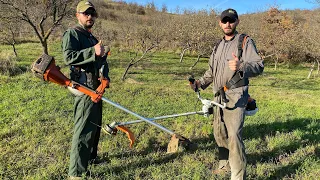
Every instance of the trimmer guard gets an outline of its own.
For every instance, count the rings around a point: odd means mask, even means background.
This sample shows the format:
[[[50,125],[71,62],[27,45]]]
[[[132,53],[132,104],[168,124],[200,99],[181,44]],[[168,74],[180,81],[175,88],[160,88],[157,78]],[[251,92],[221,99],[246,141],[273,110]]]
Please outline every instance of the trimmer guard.
[[[117,126],[116,129],[121,131],[125,133],[127,136],[130,142],[130,147],[131,149],[133,145],[135,140],[134,134],[127,128],[124,126]]]
[[[167,153],[175,153],[179,151],[189,150],[193,148],[195,144],[194,144],[188,139],[178,134],[173,134],[169,143],[167,147]]]

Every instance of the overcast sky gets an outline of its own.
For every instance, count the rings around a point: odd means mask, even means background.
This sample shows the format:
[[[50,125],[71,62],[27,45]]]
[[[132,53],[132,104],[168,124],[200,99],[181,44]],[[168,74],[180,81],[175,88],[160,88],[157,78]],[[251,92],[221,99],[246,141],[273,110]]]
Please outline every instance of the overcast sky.
[[[127,2],[135,2],[141,5],[144,5],[150,2],[154,2],[157,7],[161,8],[164,3],[166,5],[169,12],[175,12],[175,11],[179,5],[179,9],[191,9],[195,10],[208,9],[214,9],[220,11],[228,8],[232,8],[236,10],[240,14],[257,12],[258,11],[263,11],[267,9],[271,6],[276,5],[281,9],[313,9],[318,6],[307,1],[313,1],[311,0],[254,0],[121,0]]]

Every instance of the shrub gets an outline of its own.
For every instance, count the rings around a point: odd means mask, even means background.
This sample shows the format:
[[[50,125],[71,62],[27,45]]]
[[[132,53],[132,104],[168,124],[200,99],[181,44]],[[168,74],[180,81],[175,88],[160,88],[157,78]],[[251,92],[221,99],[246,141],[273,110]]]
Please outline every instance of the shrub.
[[[129,13],[133,14],[144,15],[146,14],[144,7],[139,5],[136,3],[129,3],[127,7],[129,9],[127,9]]]
[[[22,72],[22,70],[18,67],[16,61],[17,63],[17,58],[12,54],[0,54],[0,74],[5,75],[12,76],[23,73]]]
[[[145,15],[146,13],[144,7],[140,6],[139,6],[137,10],[137,14],[140,15]]]
[[[108,10],[104,10],[99,13],[99,18],[101,18],[107,20],[115,21],[119,18],[118,17],[113,11]]]

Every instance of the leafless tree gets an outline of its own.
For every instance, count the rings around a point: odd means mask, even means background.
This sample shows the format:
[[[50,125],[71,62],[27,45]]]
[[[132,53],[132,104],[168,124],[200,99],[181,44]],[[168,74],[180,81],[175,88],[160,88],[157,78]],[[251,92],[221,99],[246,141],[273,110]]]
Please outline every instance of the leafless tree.
[[[0,43],[2,40],[2,42],[11,46],[12,46],[14,54],[16,57],[18,56],[15,45],[16,45],[17,39],[16,41],[19,32],[19,28],[18,24],[8,21],[4,20],[3,19],[1,23],[0,21]]]
[[[311,66],[310,71],[307,78],[309,79],[310,78],[313,71],[316,63],[317,63],[317,75],[319,75],[320,67],[320,43],[317,38],[319,30],[320,30],[320,23],[316,21],[316,19],[312,20],[311,21],[311,22],[305,24],[303,29],[302,29],[304,36],[305,41],[304,46],[304,51],[306,54],[306,60],[313,63]]]
[[[147,54],[153,49],[159,46],[158,45],[155,41],[155,43],[148,45],[150,46],[145,46],[145,48],[140,57],[138,57],[138,53],[136,51],[135,56],[136,57],[131,58],[131,59],[126,68],[123,74],[121,79],[124,81],[126,77],[126,75],[127,75],[130,68],[142,60],[146,59]]]
[[[127,75],[130,68],[139,62],[147,58],[147,55],[151,53],[150,52],[156,48],[159,48],[161,42],[164,36],[164,32],[158,27],[160,27],[164,26],[163,22],[161,18],[154,17],[154,19],[152,19],[148,25],[140,26],[132,32],[131,30],[130,33],[133,37],[135,37],[134,45],[136,48],[136,53],[135,57],[131,59],[127,66],[124,73],[123,72],[122,80],[125,80],[126,75]],[[137,52],[141,52],[143,54],[138,58],[137,58],[139,53]]]
[[[43,49],[43,53],[48,54],[48,46],[47,41],[49,37],[56,27],[59,26],[63,19],[72,12],[71,6],[72,8],[75,2],[71,0],[0,0],[1,11],[0,12],[2,18],[7,20],[13,23],[19,23],[24,22],[30,25],[41,44]]]

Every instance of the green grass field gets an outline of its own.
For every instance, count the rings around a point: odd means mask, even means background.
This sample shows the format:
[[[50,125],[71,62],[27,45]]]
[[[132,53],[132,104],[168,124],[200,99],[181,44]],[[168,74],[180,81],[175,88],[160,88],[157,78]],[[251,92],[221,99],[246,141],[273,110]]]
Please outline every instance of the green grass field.
[[[255,116],[246,118],[243,135],[248,159],[247,175],[248,179],[318,179],[320,175],[320,78],[306,79],[310,68],[301,66],[290,68],[282,66],[276,71],[267,65],[263,75],[251,80],[250,95],[256,99],[260,110]],[[24,71],[16,76],[0,75],[0,179],[66,179],[67,177],[73,122],[73,96],[64,88],[52,83],[42,82],[30,72],[30,65],[41,53],[40,44],[19,44],[17,48],[19,57],[16,61],[16,65]],[[106,162],[88,167],[90,172],[88,179],[229,179],[228,175],[221,177],[212,175],[211,170],[217,166],[217,146],[213,138],[212,117],[208,118],[198,115],[156,121],[160,124],[190,139],[199,146],[193,151],[183,151],[173,154],[166,154],[166,148],[171,136],[147,123],[141,123],[128,126],[136,136],[135,146],[130,150],[128,140],[124,134],[120,132],[115,136],[102,134],[99,147],[99,156]],[[129,60],[129,53],[120,53],[114,50],[109,58],[111,86],[105,93],[105,97],[145,117],[152,117],[201,110],[201,103],[197,101],[196,94],[189,88],[187,79],[191,73],[199,78],[207,68],[207,59],[202,59],[193,70],[188,69],[195,61],[196,57],[186,57],[183,63],[179,63],[179,55],[172,53],[155,53],[152,58],[141,62],[132,68],[124,83],[120,79]],[[103,124],[136,120],[136,118],[104,102]],[[61,54],[60,43],[50,46],[49,52],[56,57],[57,65],[62,66],[62,71],[67,75],[68,69],[63,63]],[[212,98],[211,87],[201,92],[204,98]],[[10,54],[10,47],[0,46],[1,55]]]

